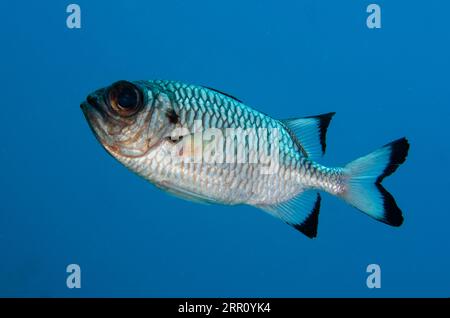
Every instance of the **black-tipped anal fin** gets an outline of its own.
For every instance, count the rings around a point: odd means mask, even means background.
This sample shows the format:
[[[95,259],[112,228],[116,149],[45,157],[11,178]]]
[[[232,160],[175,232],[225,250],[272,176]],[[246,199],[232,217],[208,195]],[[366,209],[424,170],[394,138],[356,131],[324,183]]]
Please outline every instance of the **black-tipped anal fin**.
[[[321,197],[319,193],[317,193],[317,199],[311,212],[307,218],[301,223],[299,224],[292,224],[293,227],[304,234],[308,237],[311,238],[315,238],[317,235],[318,224],[321,199]]]
[[[296,196],[289,200],[275,205],[258,205],[257,207],[282,220],[310,238],[317,237],[318,219],[321,199],[320,194],[312,190],[308,190],[300,193]]]

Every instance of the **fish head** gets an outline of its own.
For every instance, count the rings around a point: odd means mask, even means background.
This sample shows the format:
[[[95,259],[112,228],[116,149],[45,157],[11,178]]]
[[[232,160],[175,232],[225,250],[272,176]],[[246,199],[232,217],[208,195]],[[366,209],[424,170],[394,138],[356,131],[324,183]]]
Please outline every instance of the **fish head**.
[[[162,92],[157,91],[151,84],[144,81],[131,82],[122,80],[114,83],[108,87],[99,89],[88,95],[87,99],[81,104],[81,108],[96,138],[109,153],[117,158],[135,158],[144,156],[151,149],[160,143],[171,129],[173,129],[173,124],[168,113],[172,108],[170,98]]]

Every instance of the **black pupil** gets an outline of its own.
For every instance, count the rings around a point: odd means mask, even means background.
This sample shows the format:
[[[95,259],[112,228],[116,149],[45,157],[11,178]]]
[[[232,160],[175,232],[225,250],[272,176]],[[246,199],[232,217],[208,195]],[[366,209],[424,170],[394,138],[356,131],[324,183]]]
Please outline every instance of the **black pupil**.
[[[131,109],[136,107],[138,103],[138,97],[137,93],[134,88],[126,86],[119,88],[119,90],[117,98],[118,105],[123,108],[127,109]]]

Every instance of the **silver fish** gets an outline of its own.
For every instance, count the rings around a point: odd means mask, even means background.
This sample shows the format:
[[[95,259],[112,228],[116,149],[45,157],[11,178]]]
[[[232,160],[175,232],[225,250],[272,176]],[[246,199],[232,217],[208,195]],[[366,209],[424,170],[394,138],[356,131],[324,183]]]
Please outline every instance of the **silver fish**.
[[[259,208],[282,220],[311,238],[316,237],[321,197],[318,191],[323,191],[336,196],[375,219],[392,226],[400,226],[403,222],[402,213],[391,194],[381,184],[383,179],[394,172],[405,160],[409,149],[409,142],[404,138],[398,139],[342,167],[328,168],[314,161],[325,153],[325,140],[327,129],[334,113],[308,117],[283,120],[276,120],[246,105],[236,98],[211,88],[172,81],[157,80],[152,81],[120,81],[91,93],[81,107],[87,120],[97,139],[110,154],[129,169],[162,189],[179,197],[199,202],[232,205],[245,204]]]

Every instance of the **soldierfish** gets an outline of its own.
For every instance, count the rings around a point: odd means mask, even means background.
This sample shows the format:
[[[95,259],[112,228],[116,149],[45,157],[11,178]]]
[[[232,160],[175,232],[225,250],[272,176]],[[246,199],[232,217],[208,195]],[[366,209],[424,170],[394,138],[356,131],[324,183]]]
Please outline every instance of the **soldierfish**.
[[[88,122],[97,139],[110,154],[129,169],[164,190],[177,196],[193,201],[231,205],[245,204],[259,208],[282,220],[311,238],[317,235],[318,220],[321,198],[319,190],[336,196],[375,219],[392,226],[400,226],[403,222],[402,213],[391,194],[380,183],[391,174],[405,161],[409,148],[407,138],[401,138],[349,163],[343,167],[326,167],[315,161],[326,152],[326,132],[334,113],[283,120],[274,119],[248,106],[235,97],[211,88],[172,81],[156,80],[151,81],[120,81],[91,93],[81,107]]]

